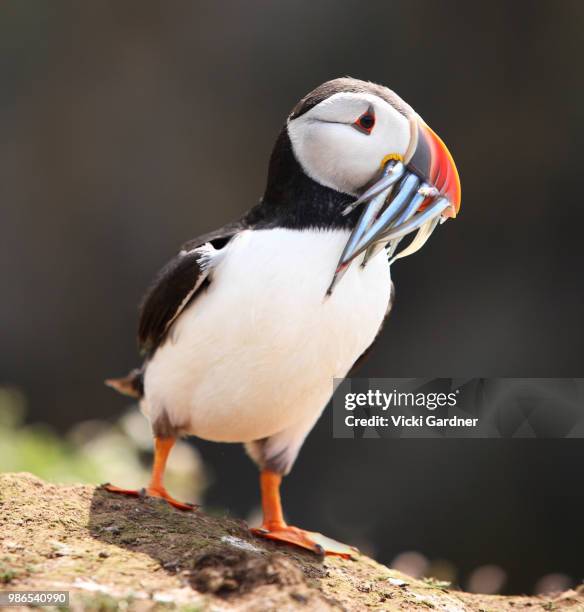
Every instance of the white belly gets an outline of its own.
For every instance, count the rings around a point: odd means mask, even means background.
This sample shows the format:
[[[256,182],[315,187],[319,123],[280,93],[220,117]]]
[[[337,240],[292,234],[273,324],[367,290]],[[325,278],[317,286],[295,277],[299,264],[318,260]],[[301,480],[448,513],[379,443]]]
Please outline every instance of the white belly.
[[[324,296],[349,233],[345,231],[273,229],[243,232],[227,246],[212,274],[211,284],[176,321],[165,344],[157,350],[145,373],[145,411],[152,421],[165,410],[171,423],[198,437],[216,441],[246,442],[270,436],[314,415],[316,419],[332,395],[334,378],[343,378],[355,361],[373,341],[384,318],[390,298],[390,272],[384,252],[373,258],[363,270],[355,261],[329,297]]]

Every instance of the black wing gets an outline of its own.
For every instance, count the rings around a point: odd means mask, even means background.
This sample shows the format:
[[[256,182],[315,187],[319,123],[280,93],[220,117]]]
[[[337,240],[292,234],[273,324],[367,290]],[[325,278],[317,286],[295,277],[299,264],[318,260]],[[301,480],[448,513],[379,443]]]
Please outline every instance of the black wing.
[[[208,272],[202,264],[204,256],[198,248],[209,243],[218,249],[223,247],[236,233],[244,228],[243,223],[233,223],[213,232],[194,239],[185,244],[182,251],[167,264],[158,274],[144,297],[140,312],[138,331],[138,343],[141,351],[150,357],[163,341],[170,326],[184,309],[209,283]]]

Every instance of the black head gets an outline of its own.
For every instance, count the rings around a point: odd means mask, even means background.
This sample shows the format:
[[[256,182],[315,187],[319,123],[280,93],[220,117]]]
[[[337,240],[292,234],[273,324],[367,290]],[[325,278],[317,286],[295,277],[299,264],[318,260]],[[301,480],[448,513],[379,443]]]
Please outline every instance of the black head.
[[[252,225],[295,227],[354,227],[359,215],[357,211],[345,217],[341,212],[376,180],[388,159],[411,160],[416,150],[421,120],[411,108],[392,91],[380,85],[350,78],[339,78],[322,84],[305,96],[294,106],[275,144],[270,161],[267,185],[261,204],[250,213],[248,220]]]

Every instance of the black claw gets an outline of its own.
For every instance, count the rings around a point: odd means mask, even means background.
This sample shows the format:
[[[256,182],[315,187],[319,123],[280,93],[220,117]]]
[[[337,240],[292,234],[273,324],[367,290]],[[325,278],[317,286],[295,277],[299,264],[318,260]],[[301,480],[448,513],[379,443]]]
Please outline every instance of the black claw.
[[[147,497],[147,493],[146,488],[141,488],[139,492],[139,497],[141,498],[145,498]]]
[[[315,544],[314,552],[318,555],[322,557],[326,556],[325,555],[325,551],[324,547],[319,544]]]

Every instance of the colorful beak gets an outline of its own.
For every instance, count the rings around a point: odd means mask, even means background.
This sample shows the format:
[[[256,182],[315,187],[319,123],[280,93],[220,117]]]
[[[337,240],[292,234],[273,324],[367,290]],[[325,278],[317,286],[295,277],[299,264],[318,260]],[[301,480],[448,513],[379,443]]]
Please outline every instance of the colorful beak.
[[[447,147],[438,135],[418,117],[417,122],[417,141],[414,153],[406,166],[425,181],[436,188],[441,194],[449,200],[451,206],[442,213],[443,217],[455,217],[460,209],[461,197],[461,186],[458,172],[451,154]]]
[[[366,206],[344,249],[327,294],[331,294],[336,284],[357,256],[366,251],[362,266],[379,250],[385,246],[391,258],[403,237],[415,231],[417,235],[409,246],[391,260],[411,254],[423,246],[438,224],[439,219],[455,218],[460,208],[461,194],[459,175],[451,155],[443,141],[416,115],[412,120],[412,140],[405,159],[397,162],[395,155],[390,154],[385,158],[390,160],[383,165],[379,179],[342,213],[347,214],[362,203]]]

